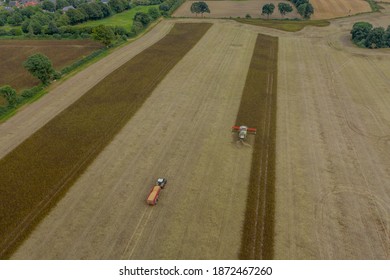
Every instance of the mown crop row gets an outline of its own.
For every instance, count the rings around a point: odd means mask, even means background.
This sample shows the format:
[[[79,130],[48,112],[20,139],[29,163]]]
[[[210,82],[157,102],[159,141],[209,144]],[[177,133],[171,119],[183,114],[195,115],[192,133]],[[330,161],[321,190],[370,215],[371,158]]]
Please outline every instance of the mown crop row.
[[[69,107],[44,126],[6,156],[0,160],[0,258],[6,258],[27,235],[37,223],[41,219],[69,188],[88,166],[143,104],[154,89],[165,76],[200,39],[212,25],[204,23],[195,24],[188,23],[175,25],[168,35],[152,46],[142,52],[113,72]]]
[[[274,215],[275,191],[275,152],[276,130],[276,103],[277,81],[277,70],[278,38],[259,34],[255,46],[246,81],[236,122],[237,125],[245,125],[257,128],[257,133],[255,137],[255,142],[253,146],[251,169],[245,217],[240,254],[240,259],[273,259]]]

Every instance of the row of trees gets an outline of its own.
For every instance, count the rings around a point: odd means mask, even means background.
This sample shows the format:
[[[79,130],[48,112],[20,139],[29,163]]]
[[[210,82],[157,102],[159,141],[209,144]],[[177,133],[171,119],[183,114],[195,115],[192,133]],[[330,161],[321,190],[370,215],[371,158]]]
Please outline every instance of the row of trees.
[[[373,25],[367,22],[358,22],[353,25],[351,32],[353,42],[358,45],[362,47],[371,48],[390,48],[390,24],[386,30],[382,27],[373,27]]]
[[[293,10],[292,6],[287,3],[278,3],[278,9],[281,15],[283,16],[293,11]],[[262,10],[262,14],[266,14],[268,19],[273,12],[274,12],[275,6],[273,3],[269,3],[271,4],[267,4],[263,5]]]
[[[288,0],[293,3],[297,9],[298,12],[303,18],[308,19],[309,19],[312,14],[314,13],[314,9],[309,0]]]
[[[152,7],[148,9],[148,13],[141,12],[137,12],[134,17],[133,20],[133,25],[131,29],[131,32],[136,35],[138,34],[144,29],[153,21],[157,19],[161,16],[160,12],[157,8],[153,7]]]
[[[21,26],[24,22],[33,18],[37,19],[42,17],[45,24],[47,24],[47,20],[54,21],[58,27],[59,26],[73,24],[90,19],[94,20],[103,18],[114,13],[118,13],[130,8],[137,4],[131,4],[131,0],[109,0],[108,5],[104,4],[100,1],[91,2],[86,0],[57,0],[55,4],[48,0],[44,0],[41,5],[19,8],[15,8],[11,11],[5,10],[0,10],[0,26],[4,26],[6,24],[13,26]],[[71,6],[75,9],[71,8],[65,12],[61,10],[66,6]],[[152,0],[157,2],[160,3],[160,0]]]

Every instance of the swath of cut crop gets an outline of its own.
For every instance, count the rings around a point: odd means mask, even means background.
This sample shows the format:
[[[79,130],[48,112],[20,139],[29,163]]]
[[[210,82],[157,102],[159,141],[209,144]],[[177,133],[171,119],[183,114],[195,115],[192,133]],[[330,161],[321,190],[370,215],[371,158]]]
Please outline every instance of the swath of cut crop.
[[[113,72],[69,107],[35,133],[0,161],[0,258],[7,258],[38,222],[62,196],[93,160],[113,138],[142,105],[154,89],[166,75],[201,38],[212,25],[207,23],[185,23],[175,25],[168,35],[152,46],[142,52]]]
[[[276,114],[277,70],[278,38],[259,34],[256,43],[246,81],[237,118],[236,125],[244,125],[257,128],[257,132],[253,149],[251,169],[245,217],[240,254],[240,259],[273,259],[274,210],[275,192],[274,188],[275,180],[275,158]]]

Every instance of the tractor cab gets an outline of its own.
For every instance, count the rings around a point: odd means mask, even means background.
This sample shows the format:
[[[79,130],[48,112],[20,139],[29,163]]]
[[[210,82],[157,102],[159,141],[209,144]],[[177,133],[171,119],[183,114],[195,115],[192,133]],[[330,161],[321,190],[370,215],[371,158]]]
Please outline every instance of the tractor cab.
[[[157,185],[161,187],[162,188],[164,188],[165,184],[166,186],[167,180],[168,179],[162,178],[158,178],[156,184]]]

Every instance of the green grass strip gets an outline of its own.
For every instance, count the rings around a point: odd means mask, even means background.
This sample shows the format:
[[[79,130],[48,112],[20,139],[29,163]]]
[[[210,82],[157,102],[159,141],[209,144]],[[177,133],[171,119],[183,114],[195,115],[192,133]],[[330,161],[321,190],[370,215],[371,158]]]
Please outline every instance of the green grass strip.
[[[137,6],[129,10],[119,13],[113,15],[103,19],[97,20],[92,20],[76,25],[78,27],[95,27],[101,25],[109,26],[113,27],[118,26],[126,28],[128,30],[130,30],[133,24],[133,21],[134,17],[137,12],[141,12],[148,13],[149,9],[153,7],[157,9],[159,5],[152,5],[148,6]]]
[[[257,128],[257,132],[253,148],[250,179],[248,190],[247,202],[240,254],[240,259],[273,259],[274,215],[275,191],[275,152],[276,130],[276,104],[277,82],[277,72],[278,38],[259,34],[256,42],[245,85],[237,118],[236,125],[244,125]]]
[[[138,110],[156,87],[168,73],[201,38],[212,25],[207,23],[184,23],[175,25],[168,35],[152,46],[142,52],[113,72],[69,107],[35,133],[2,159],[0,161],[0,258],[8,258],[18,245],[59,200],[88,166]]]
[[[323,27],[327,26],[331,23],[330,22],[326,20],[286,20],[288,19],[282,20],[276,20],[254,19],[249,19],[237,18],[236,21],[241,23],[272,28],[289,32],[296,32],[302,30],[304,27],[309,26]]]

